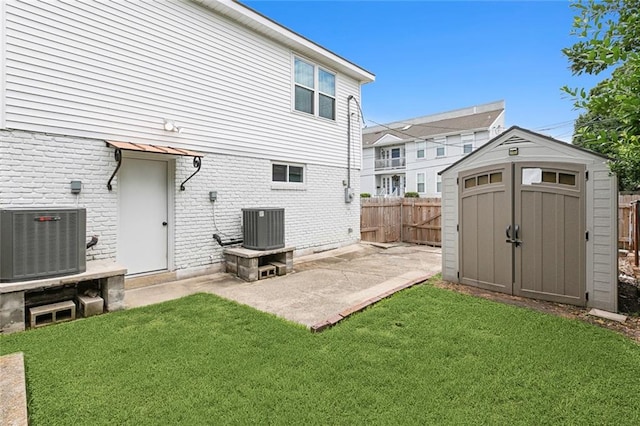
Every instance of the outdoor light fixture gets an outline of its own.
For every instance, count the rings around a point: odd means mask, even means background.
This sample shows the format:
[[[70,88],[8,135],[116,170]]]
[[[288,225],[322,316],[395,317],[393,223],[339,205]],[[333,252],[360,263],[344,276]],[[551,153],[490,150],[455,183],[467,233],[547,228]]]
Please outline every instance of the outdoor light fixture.
[[[175,122],[171,120],[165,119],[164,120],[164,129],[167,131],[181,133],[183,129],[184,128],[176,126]]]

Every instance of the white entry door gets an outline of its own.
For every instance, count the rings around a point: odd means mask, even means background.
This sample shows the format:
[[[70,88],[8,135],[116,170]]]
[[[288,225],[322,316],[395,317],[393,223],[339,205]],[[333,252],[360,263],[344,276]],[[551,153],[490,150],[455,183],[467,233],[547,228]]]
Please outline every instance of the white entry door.
[[[128,275],[166,270],[168,265],[168,205],[167,201],[168,163],[164,161],[146,160],[130,158],[124,158],[118,174],[119,208],[119,222],[117,260],[122,265],[128,269]]]

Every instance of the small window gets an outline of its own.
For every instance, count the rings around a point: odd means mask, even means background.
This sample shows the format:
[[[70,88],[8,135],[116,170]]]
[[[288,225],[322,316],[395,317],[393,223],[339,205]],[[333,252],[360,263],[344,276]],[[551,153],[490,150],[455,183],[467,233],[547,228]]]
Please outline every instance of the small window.
[[[491,184],[496,183],[501,183],[502,181],[502,173],[500,172],[490,173],[490,182]]]
[[[426,142],[424,141],[417,141],[416,144],[416,158],[425,158],[426,144]]]
[[[557,183],[557,174],[554,172],[547,171],[543,171],[542,174],[542,182],[549,183]]]
[[[304,167],[300,166],[284,164],[272,164],[272,182],[279,182],[304,183]]]
[[[480,185],[485,185],[489,183],[489,175],[481,175],[477,177],[477,184]]]
[[[576,178],[575,174],[561,173],[559,173],[559,178],[558,180],[560,184],[564,185],[575,186],[576,182]]]
[[[446,143],[446,138],[442,137],[439,137],[434,140],[436,148],[436,157],[444,157],[446,154],[446,146],[445,141]]]
[[[471,177],[473,178],[468,178],[464,180],[464,188],[466,189],[471,188],[476,186],[476,177]]]
[[[473,150],[473,144],[469,143],[463,145],[463,152],[464,154],[468,154],[472,152]]]
[[[294,62],[294,109],[303,112],[333,120],[336,118],[336,76],[312,63],[295,57]]]
[[[440,175],[437,175],[436,178],[436,193],[441,193],[442,191],[441,192],[442,183],[441,179],[442,179]]]
[[[426,192],[425,191],[425,173],[417,173],[417,192],[422,193]]]

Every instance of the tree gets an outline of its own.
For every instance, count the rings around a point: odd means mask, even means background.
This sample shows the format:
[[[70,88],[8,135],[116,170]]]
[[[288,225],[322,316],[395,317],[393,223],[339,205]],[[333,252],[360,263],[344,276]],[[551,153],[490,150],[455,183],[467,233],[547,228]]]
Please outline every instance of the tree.
[[[640,0],[580,0],[572,5],[578,13],[574,20],[572,33],[582,39],[569,48],[563,49],[563,53],[569,58],[571,71],[575,74],[587,73],[596,75],[605,70],[615,68],[610,77],[603,80],[587,93],[584,89],[570,89],[565,86],[563,90],[573,96],[577,108],[586,110],[575,123],[574,143],[610,156],[616,160],[612,164],[612,170],[618,174],[620,190],[631,190],[640,188]]]

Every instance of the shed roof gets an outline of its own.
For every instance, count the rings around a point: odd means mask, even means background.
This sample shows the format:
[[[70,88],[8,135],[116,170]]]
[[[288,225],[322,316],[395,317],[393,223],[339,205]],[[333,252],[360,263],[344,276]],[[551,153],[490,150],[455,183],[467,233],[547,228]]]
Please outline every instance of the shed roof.
[[[601,154],[542,134],[523,128],[516,126],[512,126],[505,131],[488,142],[476,150],[450,165],[437,173],[440,175],[462,163],[470,161],[470,159],[474,158],[479,154],[484,152],[499,143],[505,142],[511,139],[520,139],[520,141],[529,140],[522,138],[529,136],[542,139],[551,143],[558,144],[571,150],[575,150],[581,152],[582,154],[586,154],[606,160],[613,161],[610,157]]]

